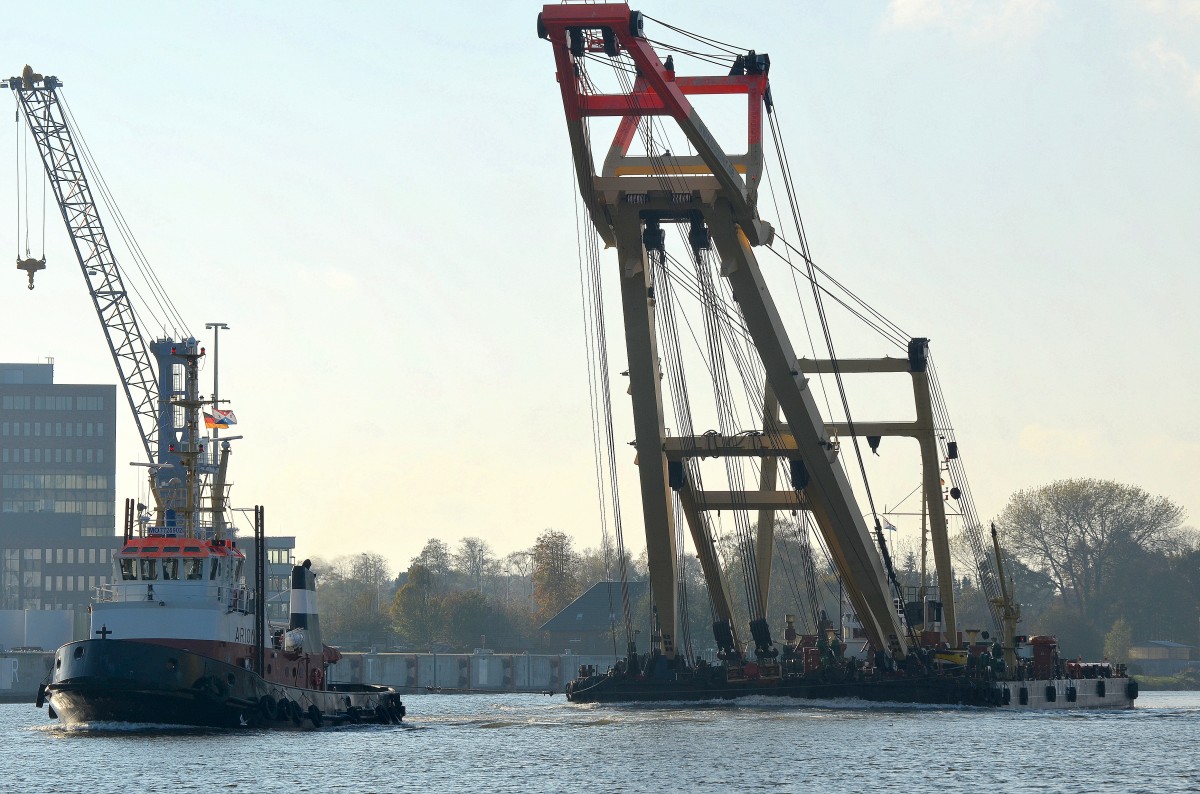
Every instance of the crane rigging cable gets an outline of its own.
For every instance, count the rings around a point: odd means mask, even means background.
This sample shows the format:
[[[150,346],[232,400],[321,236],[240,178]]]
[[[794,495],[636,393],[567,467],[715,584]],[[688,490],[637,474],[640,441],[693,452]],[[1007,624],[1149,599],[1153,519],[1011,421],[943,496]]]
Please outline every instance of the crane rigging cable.
[[[59,88],[57,92],[65,123],[72,138],[78,144],[77,151],[89,174],[143,280],[146,290],[152,297],[152,301],[143,295],[136,282],[128,279],[128,270],[124,271],[127,283],[141,302],[143,310],[149,312],[150,316],[163,332],[192,336],[184,320],[167,293],[128,224],[74,117],[63,90]],[[138,323],[142,323],[141,312],[135,305],[134,312],[138,317]],[[154,312],[154,305],[158,305],[159,313]]]
[[[608,491],[611,503],[621,590],[621,603],[627,646],[632,649],[634,638],[632,615],[629,600],[627,558],[623,534],[615,452],[607,346],[607,336],[600,282],[600,257],[596,230],[589,225],[585,227],[579,211],[578,196],[575,203],[577,235],[585,244],[578,246],[580,253],[581,300],[584,310],[585,344],[588,350],[589,395],[593,422],[594,461],[603,537],[607,537],[607,506],[605,502],[605,479],[601,470],[607,467]]]

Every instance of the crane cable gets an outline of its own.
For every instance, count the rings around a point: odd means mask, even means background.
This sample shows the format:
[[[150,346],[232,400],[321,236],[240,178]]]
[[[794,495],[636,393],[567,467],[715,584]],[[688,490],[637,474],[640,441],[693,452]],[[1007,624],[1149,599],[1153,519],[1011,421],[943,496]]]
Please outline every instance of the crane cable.
[[[136,284],[130,284],[139,299],[151,313],[151,317],[163,331],[180,331],[188,336],[192,335],[181,315],[170,298],[133,233],[106,181],[75,119],[62,89],[58,89],[59,102],[63,109],[63,118],[71,138],[78,143],[77,150],[81,161],[86,165],[99,194],[109,211],[110,215],[134,262],[162,315],[153,313],[153,304],[143,296]]]

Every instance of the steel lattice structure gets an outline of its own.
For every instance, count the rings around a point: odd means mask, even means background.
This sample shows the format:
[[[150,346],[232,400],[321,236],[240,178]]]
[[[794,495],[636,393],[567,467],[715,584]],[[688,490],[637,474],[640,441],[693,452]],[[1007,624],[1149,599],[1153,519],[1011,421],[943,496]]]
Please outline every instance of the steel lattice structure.
[[[26,78],[10,78],[8,82],[18,100],[33,135],[80,264],[136,423],[148,460],[156,461],[159,416],[158,384],[152,356],[142,335],[119,269],[97,209],[87,178],[56,91],[62,84],[54,77],[46,76],[40,86]]]

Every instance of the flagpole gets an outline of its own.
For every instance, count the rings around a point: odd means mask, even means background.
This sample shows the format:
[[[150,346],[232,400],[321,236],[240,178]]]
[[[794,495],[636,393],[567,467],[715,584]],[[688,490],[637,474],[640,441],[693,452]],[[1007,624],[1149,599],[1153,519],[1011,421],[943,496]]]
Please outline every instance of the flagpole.
[[[214,356],[213,379],[214,383],[213,390],[213,408],[215,417],[219,404],[219,331],[222,329],[229,330],[229,326],[224,323],[215,322],[211,323],[206,323],[205,328],[213,330]],[[219,432],[219,427],[215,426],[212,429],[213,433],[214,449]]]

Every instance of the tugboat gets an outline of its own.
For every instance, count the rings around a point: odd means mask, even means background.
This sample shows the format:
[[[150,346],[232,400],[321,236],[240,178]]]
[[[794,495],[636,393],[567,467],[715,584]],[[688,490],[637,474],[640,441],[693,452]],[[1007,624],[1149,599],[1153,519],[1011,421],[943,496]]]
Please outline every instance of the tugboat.
[[[151,534],[129,539],[116,557],[118,580],[101,589],[100,598],[91,608],[91,625],[97,638],[66,644],[57,650],[49,682],[41,686],[36,703],[65,724],[115,722],[214,727],[310,727],[365,722],[399,724],[407,710],[393,687],[328,683],[329,667],[341,657],[337,650],[321,644],[315,607],[314,577],[308,560],[293,569],[289,627],[272,630],[267,646],[255,643],[257,599],[239,575],[246,557],[234,542]]]
[[[269,626],[265,618],[264,510],[255,508],[255,572],[250,587],[242,571],[246,560],[227,521],[227,470],[233,437],[218,438],[219,428],[235,421],[217,397],[216,366],[211,400],[199,396],[198,371],[206,351],[194,337],[150,339],[143,335],[130,295],[150,294],[147,309],[174,305],[152,273],[142,289],[127,289],[89,185],[88,170],[74,141],[75,127],[59,100],[60,79],[37,73],[27,64],[21,74],[2,82],[12,90],[38,149],[104,332],[145,453],[151,508],[126,499],[123,545],[115,554],[113,583],[100,587],[90,611],[90,638],[59,647],[48,679],[40,688],[35,703],[66,724],[105,721],[220,727],[289,727],[358,722],[399,723],[406,709],[391,686],[329,684],[329,669],[341,655],[322,643],[317,613],[315,577],[307,561],[292,571],[290,615],[287,625]],[[20,261],[32,290],[34,272],[45,267],[44,259]],[[214,430],[211,439],[205,435],[199,416],[208,407],[204,425]],[[172,315],[170,326],[183,326],[182,318]]]
[[[255,586],[248,587],[243,571],[247,557],[230,535],[224,516],[224,482],[231,442],[224,440],[212,495],[211,526],[199,521],[196,510],[164,510],[165,521],[151,525],[147,520],[134,529],[134,505],[127,499],[124,544],[114,556],[114,575],[89,608],[92,639],[65,644],[57,650],[48,681],[39,690],[36,702],[65,723],[123,722],[215,727],[320,727],[327,723],[399,723],[407,712],[397,692],[389,686],[329,683],[329,668],[341,658],[338,650],[322,644],[316,598],[316,579],[309,560],[292,568],[288,624],[272,626],[265,619],[264,555],[264,509],[255,508]],[[163,500],[188,506],[188,494],[200,494],[205,439],[197,434],[196,376],[202,352],[191,338],[171,347],[186,376],[184,396],[174,402],[183,408],[184,431],[171,449],[185,477],[178,487],[185,499],[173,501],[171,488],[159,489]]]
[[[1011,582],[1005,579],[997,533],[988,544],[972,503],[959,449],[929,356],[929,339],[912,337],[811,261],[769,79],[771,58],[652,19],[621,2],[546,4],[537,18],[537,33],[551,48],[582,202],[593,227],[579,234],[581,272],[585,283],[598,482],[607,475],[617,560],[627,559],[621,527],[604,304],[616,289],[602,283],[601,248],[615,248],[610,277],[619,281],[628,381],[653,617],[650,654],[638,653],[627,586],[621,588],[627,654],[605,672],[586,665],[565,690],[571,702],[697,700],[751,695],[1040,708],[1129,708],[1138,690],[1121,665],[1061,661],[1055,638],[1018,636],[1019,611]],[[922,535],[920,586],[901,586],[891,559],[862,447],[876,452],[888,436],[915,440],[919,449]],[[843,375],[910,376],[916,419],[873,421],[853,414]],[[947,514],[960,520],[972,580],[991,614],[990,630],[967,629],[957,613]],[[773,638],[768,618],[775,547],[786,542],[800,561],[788,566],[796,604],[807,614],[804,634],[789,623],[782,643]],[[851,359],[836,355],[825,294],[892,349],[907,350],[907,356]],[[843,590],[862,632],[839,636],[822,612],[821,578]],[[687,614],[712,613],[716,660],[697,659]],[[692,550],[703,575],[708,604],[690,607],[681,567]],[[722,95],[738,117],[721,119],[721,138],[705,122],[700,103]],[[802,318],[813,358],[799,356],[783,317]],[[721,66],[719,73],[685,74],[686,57]],[[773,278],[797,304],[785,315],[770,287]],[[607,149],[590,126],[593,118],[610,123]],[[744,149],[722,148],[734,130],[745,130]],[[869,650],[860,658],[844,651],[850,641]],[[926,527],[934,563],[925,571]],[[763,173],[772,152],[779,167],[774,175]],[[647,37],[643,27],[653,22],[666,29]],[[760,217],[759,206],[775,208],[772,222]],[[773,202],[758,199],[779,187]],[[819,358],[814,337],[826,342]]]

